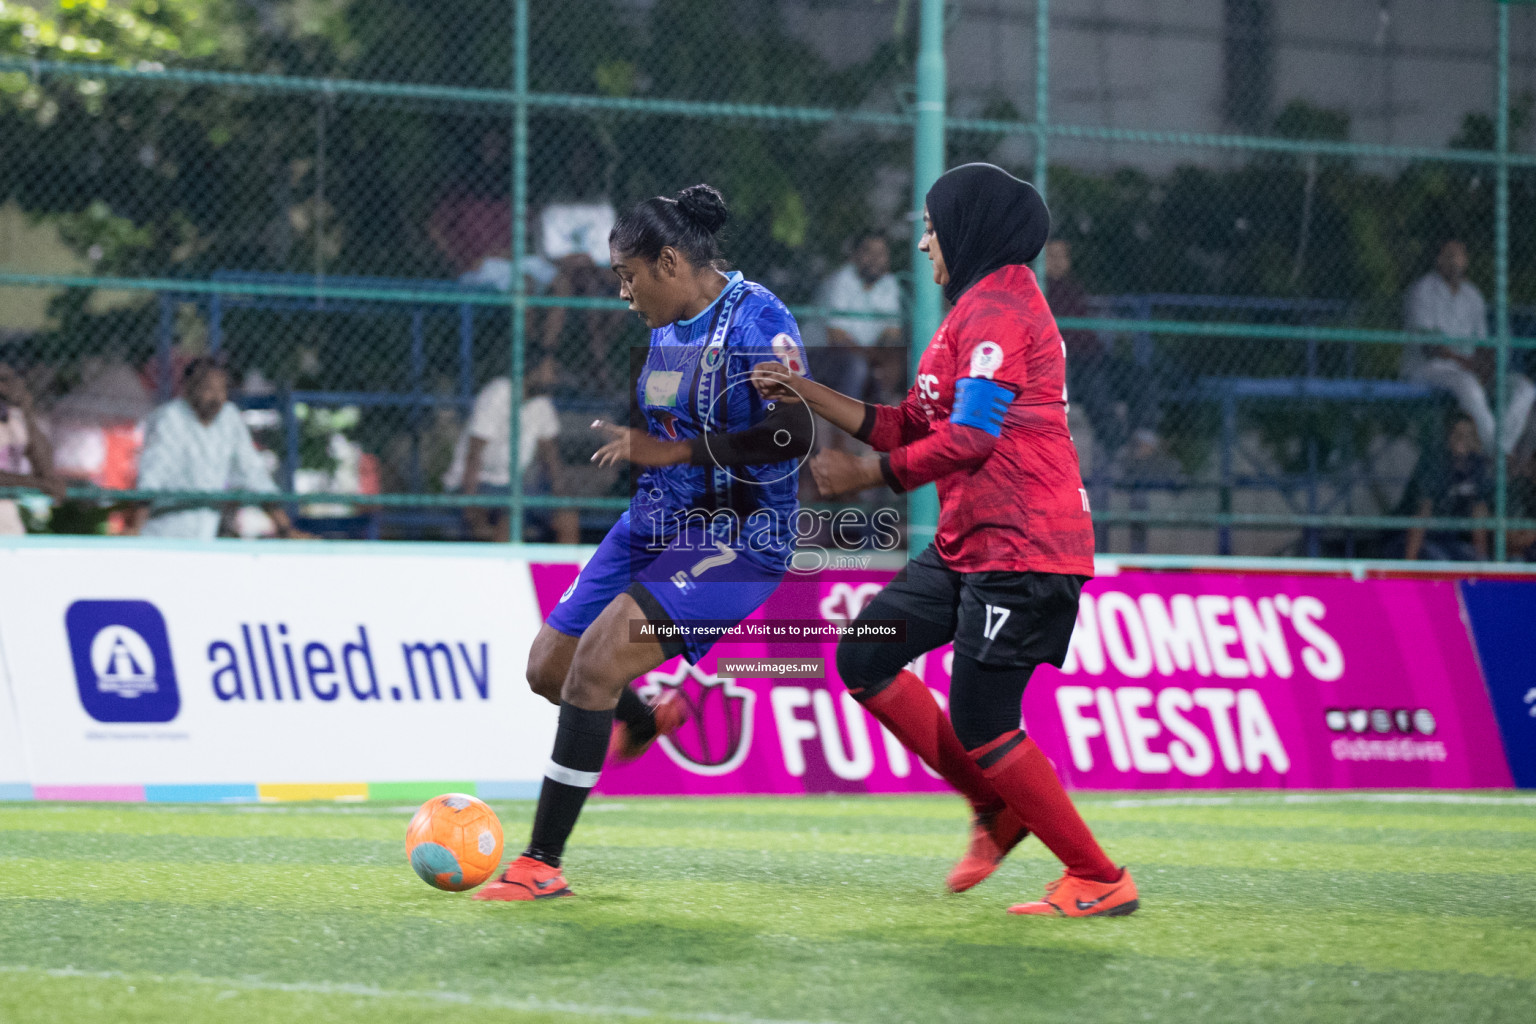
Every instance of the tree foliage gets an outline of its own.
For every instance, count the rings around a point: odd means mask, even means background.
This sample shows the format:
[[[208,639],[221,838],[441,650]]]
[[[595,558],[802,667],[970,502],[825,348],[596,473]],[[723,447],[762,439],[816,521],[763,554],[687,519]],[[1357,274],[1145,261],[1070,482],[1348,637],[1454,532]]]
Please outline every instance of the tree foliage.
[[[435,205],[455,190],[510,195],[510,111],[504,104],[344,97],[308,92],[8,72],[0,75],[0,197],[57,224],[68,243],[102,273],[200,277],[224,268],[441,278],[450,272],[426,229]],[[1256,155],[1186,164],[1171,171],[1052,169],[1051,201],[1060,232],[1076,242],[1080,275],[1097,292],[1181,291],[1348,299],[1361,323],[1395,326],[1402,287],[1427,267],[1439,238],[1455,232],[1468,237],[1479,282],[1491,281],[1492,173],[1485,165],[1433,163],[1394,166],[1325,157]],[[704,179],[724,189],[734,208],[728,247],[736,259],[801,299],[850,236],[870,223],[877,182],[899,181],[910,169],[910,141],[904,131],[779,121],[537,107],[530,119],[530,198],[536,203],[603,196],[621,206]],[[507,0],[191,0],[0,0],[0,52],[37,59],[507,89],[512,81],[512,27]],[[894,110],[912,73],[912,40],[900,29],[857,64],[835,66],[784,27],[777,2],[745,5],[703,0],[660,0],[646,8],[603,0],[532,4],[530,87],[539,93]],[[1280,113],[1273,130],[1292,138],[1348,138],[1347,117],[1296,102]],[[1518,218],[1512,226],[1515,295],[1536,298],[1536,223]],[[1471,116],[1453,144],[1480,148],[1492,144],[1489,119]],[[955,157],[985,158],[993,146],[983,135],[952,139]],[[1515,208],[1536,198],[1536,175],[1514,175]],[[995,104],[986,116],[1007,119],[1017,112]],[[1517,107],[1516,127],[1523,134],[1529,103]]]

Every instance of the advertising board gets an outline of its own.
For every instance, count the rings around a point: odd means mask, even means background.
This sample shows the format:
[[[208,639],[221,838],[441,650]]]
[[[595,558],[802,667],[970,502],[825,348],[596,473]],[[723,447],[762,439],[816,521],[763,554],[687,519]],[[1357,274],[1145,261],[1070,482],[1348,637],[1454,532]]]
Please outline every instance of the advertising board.
[[[1063,669],[1039,668],[1025,695],[1023,722],[1070,785],[1099,789],[1224,788],[1465,788],[1510,786],[1511,778],[1453,581],[1297,576],[1134,572],[1096,579],[1086,586],[1069,655]],[[600,789],[615,794],[854,792],[923,792],[944,788],[847,695],[836,677],[835,639],[767,642],[748,635],[722,641],[698,667],[672,662],[646,677],[645,692],[679,688],[694,711],[690,725],[633,766],[606,771]],[[766,623],[840,624],[850,621],[890,574],[829,570],[816,577],[787,581],[752,619]],[[747,678],[721,670],[722,663],[767,656],[822,660],[821,679]],[[948,693],[951,652],[945,646],[912,664],[941,703]],[[533,565],[535,585],[546,611],[574,576],[575,566]]]
[[[136,787],[230,787],[229,796],[260,786],[424,780],[538,780],[547,759],[555,708],[528,692],[522,672],[537,616],[525,566],[503,558],[366,553],[315,545],[279,548],[221,544],[195,550],[122,547],[0,549],[0,634],[36,794],[134,799]]]
[[[508,797],[535,794],[551,749],[555,708],[529,692],[523,678],[528,648],[542,619],[574,580],[580,564],[479,547],[321,544],[168,546],[52,543],[0,549],[0,797],[151,800],[409,796],[438,786]],[[1509,764],[1536,763],[1536,716],[1530,716],[1536,584],[1307,575],[1129,571],[1099,577],[1086,587],[1066,665],[1037,669],[1024,699],[1023,724],[1074,788],[1499,788],[1528,778]],[[847,695],[836,674],[837,640],[891,573],[834,568],[789,578],[738,634],[725,638],[696,666],[674,659],[637,682],[647,695],[677,689],[692,711],[689,722],[632,765],[608,765],[598,792],[625,795],[943,792],[947,788]],[[952,652],[944,646],[911,663],[941,704],[947,700]]]

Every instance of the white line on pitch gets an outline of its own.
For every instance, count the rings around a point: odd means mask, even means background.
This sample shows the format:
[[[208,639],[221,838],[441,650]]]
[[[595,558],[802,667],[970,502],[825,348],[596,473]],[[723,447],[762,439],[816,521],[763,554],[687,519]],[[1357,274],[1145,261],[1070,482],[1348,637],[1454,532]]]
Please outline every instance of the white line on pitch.
[[[622,1017],[632,1019],[667,1018],[713,1024],[835,1024],[831,1022],[790,1021],[731,1014],[696,1013],[652,1010],[647,1008],[573,1003],[532,998],[514,998],[435,990],[394,990],[359,984],[267,981],[259,978],[227,978],[192,975],[166,976],[110,971],[88,971],[71,968],[40,968],[24,965],[0,965],[0,974],[28,974],[56,978],[75,978],[135,983],[194,984],[228,990],[347,996],[357,998],[412,1000],[528,1012],[563,1013],[602,1018]]]

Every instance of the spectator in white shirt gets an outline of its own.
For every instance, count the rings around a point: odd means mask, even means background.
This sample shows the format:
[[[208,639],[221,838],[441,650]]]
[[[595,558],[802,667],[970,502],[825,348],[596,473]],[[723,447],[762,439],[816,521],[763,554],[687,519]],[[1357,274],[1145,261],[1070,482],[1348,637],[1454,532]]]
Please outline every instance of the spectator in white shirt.
[[[896,277],[891,273],[889,240],[877,232],[866,231],[853,240],[850,262],[838,269],[824,284],[823,305],[835,314],[827,319],[827,341],[833,350],[822,362],[824,368],[814,366],[819,377],[845,394],[862,397],[872,372],[881,388],[892,393],[900,390],[904,358],[901,322],[901,294]],[[835,313],[886,314],[882,316],[839,316]]]
[[[156,409],[146,420],[144,447],[139,461],[138,490],[156,490],[277,492],[277,488],[237,407],[228,401],[229,373],[217,358],[201,357],[190,362],[183,372],[182,395]],[[138,506],[130,522],[128,532],[144,536],[210,540],[217,536],[221,508],[199,503],[172,502]],[[295,529],[281,505],[269,504],[264,506],[280,537],[291,538],[311,536]]]
[[[901,298],[897,280],[891,272],[889,243],[883,235],[866,231],[854,241],[850,261],[831,276],[826,283],[826,307],[837,312],[889,315],[881,318],[849,317],[834,317],[827,323],[830,344],[841,346],[896,346],[902,343],[900,322]]]
[[[443,482],[446,489],[470,495],[510,495],[510,426],[512,391],[510,379],[502,375],[489,381],[478,395]],[[556,443],[560,428],[558,415],[552,400],[544,392],[551,388],[555,373],[554,359],[546,358],[530,369],[525,378],[524,399],[520,407],[518,464],[525,495],[547,495],[561,490],[563,468]],[[526,516],[528,524],[558,543],[573,544],[579,542],[579,520],[575,509],[530,509]],[[510,538],[510,523],[504,509],[481,507],[465,508],[465,523],[474,539],[507,542]]]
[[[1405,300],[1405,319],[1408,330],[1443,335],[1447,341],[1410,354],[1409,377],[1450,392],[1472,421],[1486,451],[1494,451],[1495,418],[1488,396],[1494,377],[1494,350],[1470,343],[1487,337],[1487,310],[1482,294],[1466,277],[1469,261],[1465,243],[1452,238],[1441,246],[1434,269],[1411,286]],[[1511,372],[1507,374],[1500,446],[1507,456],[1515,450],[1536,401],[1536,386],[1522,374]]]

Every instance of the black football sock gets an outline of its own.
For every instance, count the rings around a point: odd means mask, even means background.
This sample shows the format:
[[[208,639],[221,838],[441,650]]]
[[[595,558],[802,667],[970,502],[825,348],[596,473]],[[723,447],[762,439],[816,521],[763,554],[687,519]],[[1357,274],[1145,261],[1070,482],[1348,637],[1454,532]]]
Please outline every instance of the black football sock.
[[[542,786],[530,842],[524,855],[558,868],[566,842],[578,819],[588,794],[598,780],[609,742],[614,716],[613,710],[591,711],[562,702],[553,753]]]
[[[657,731],[654,710],[632,687],[626,686],[620,696],[618,705],[614,713],[616,719],[625,724],[631,738],[643,742],[654,738]]]

